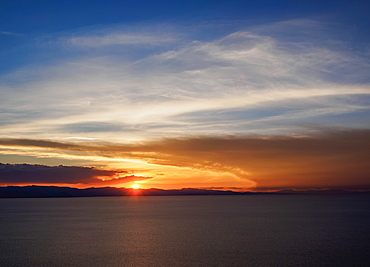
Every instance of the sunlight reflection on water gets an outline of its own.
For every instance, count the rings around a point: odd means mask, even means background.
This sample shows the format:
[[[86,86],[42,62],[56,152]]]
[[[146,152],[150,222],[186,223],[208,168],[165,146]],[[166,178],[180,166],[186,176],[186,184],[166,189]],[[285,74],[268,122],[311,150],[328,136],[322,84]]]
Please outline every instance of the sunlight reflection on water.
[[[135,197],[67,198],[29,199],[0,199],[0,266],[369,266],[370,260],[368,243],[370,232],[369,196],[260,196],[217,196]]]

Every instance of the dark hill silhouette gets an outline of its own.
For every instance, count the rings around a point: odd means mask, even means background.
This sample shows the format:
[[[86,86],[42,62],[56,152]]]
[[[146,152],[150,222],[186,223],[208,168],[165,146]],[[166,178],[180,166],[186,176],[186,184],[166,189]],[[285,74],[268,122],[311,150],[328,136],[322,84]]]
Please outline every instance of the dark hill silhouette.
[[[115,196],[130,196],[134,195],[149,196],[167,196],[190,195],[241,195],[264,194],[307,194],[311,195],[316,194],[352,194],[356,193],[369,194],[369,191],[364,192],[360,192],[336,190],[315,190],[303,191],[285,190],[274,192],[241,192],[229,191],[213,190],[190,188],[168,190],[152,188],[153,189],[142,189],[120,188],[109,187],[99,188],[92,188],[80,189],[67,187],[47,186],[8,186],[6,187],[0,187],[0,198],[36,198],[59,197],[92,197]]]

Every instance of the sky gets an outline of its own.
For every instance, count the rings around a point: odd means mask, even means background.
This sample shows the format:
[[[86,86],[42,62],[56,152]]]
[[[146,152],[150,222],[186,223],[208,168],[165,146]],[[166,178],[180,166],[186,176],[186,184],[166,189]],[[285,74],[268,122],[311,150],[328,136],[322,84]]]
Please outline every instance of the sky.
[[[174,189],[183,188],[199,188],[244,191],[269,191],[285,189],[325,189],[370,190],[369,152],[370,148],[370,22],[368,1],[240,1],[110,1],[14,1],[3,0],[0,5],[0,186],[19,185],[52,185],[82,188],[107,186]]]

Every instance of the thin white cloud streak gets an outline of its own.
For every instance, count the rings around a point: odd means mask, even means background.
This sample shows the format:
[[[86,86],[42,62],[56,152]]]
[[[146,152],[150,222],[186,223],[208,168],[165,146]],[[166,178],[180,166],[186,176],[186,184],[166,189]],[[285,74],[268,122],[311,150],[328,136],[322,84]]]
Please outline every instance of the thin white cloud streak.
[[[105,46],[118,45],[147,45],[154,46],[172,42],[176,41],[176,38],[169,36],[148,35],[138,34],[115,33],[113,34],[109,34],[101,36],[74,37],[66,40],[69,45],[83,47],[92,47],[97,48]]]
[[[197,116],[201,116],[200,112],[239,109],[247,111],[285,106],[279,115],[271,116],[259,116],[240,122],[240,118],[228,118],[232,122],[238,122],[246,124],[258,121],[268,123],[274,121],[289,128],[289,118],[299,119],[334,114],[343,114],[360,110],[369,110],[367,106],[354,104],[357,95],[370,95],[370,85],[362,82],[370,69],[368,62],[352,55],[324,47],[314,46],[315,40],[300,42],[287,42],[268,36],[239,31],[220,39],[208,42],[194,41],[165,52],[147,56],[137,61],[118,59],[119,52],[114,56],[109,53],[105,56],[79,59],[36,69],[24,68],[3,78],[5,86],[0,88],[3,123],[0,132],[1,136],[15,135],[20,136],[30,134],[42,137],[50,136],[68,138],[70,134],[63,132],[63,125],[91,122],[102,122],[118,124],[131,128],[131,132],[122,131],[120,137],[115,133],[81,132],[82,137],[97,137],[136,138],[154,136],[175,135],[185,131],[194,134],[204,133],[198,126]],[[96,37],[75,37],[69,41],[78,46],[101,46],[151,43],[155,45],[159,43],[155,40],[170,41],[160,34],[147,36],[119,33],[114,33]],[[207,134],[218,133],[223,130],[228,135],[236,131],[229,123],[224,124],[224,129],[220,129],[220,125],[211,120],[202,122]],[[346,96],[338,105],[333,106],[331,97]],[[319,107],[306,100],[314,97],[321,99]],[[291,106],[289,100],[300,103],[302,107],[299,111]],[[182,119],[181,115],[192,113],[195,119]]]
[[[16,36],[21,36],[24,34],[14,32],[4,31],[0,31],[0,35]]]

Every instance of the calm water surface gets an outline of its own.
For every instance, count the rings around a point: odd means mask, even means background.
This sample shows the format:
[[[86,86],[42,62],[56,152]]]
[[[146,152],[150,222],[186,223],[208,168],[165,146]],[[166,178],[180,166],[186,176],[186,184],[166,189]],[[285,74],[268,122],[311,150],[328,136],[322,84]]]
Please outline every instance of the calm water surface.
[[[196,196],[69,198],[29,199],[0,199],[0,266],[175,266],[370,266],[370,196],[321,196],[256,195],[252,196]]]

